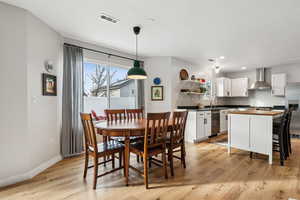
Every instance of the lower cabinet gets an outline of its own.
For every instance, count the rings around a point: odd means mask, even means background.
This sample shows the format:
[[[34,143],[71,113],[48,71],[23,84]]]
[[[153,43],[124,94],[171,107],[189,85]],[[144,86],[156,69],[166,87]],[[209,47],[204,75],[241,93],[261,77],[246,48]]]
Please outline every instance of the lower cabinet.
[[[197,112],[195,111],[189,111],[186,124],[185,135],[185,141],[188,142],[192,143],[196,140],[197,136],[196,134],[197,132],[197,128],[196,126],[197,122],[196,117],[197,119]]]
[[[241,115],[229,114],[229,120],[228,124],[229,128],[229,140],[230,146],[236,148],[253,152],[264,154],[270,154],[269,150],[272,149],[272,120],[273,120],[271,116],[246,115]]]
[[[210,135],[211,137],[211,112],[209,111],[203,111],[199,112],[195,111],[190,111],[187,119],[185,133],[185,140],[186,142],[190,142],[192,143],[201,141],[208,138]]]
[[[228,131],[228,111],[226,110],[221,110],[220,113],[220,132],[223,133]]]
[[[249,150],[250,150],[250,119],[248,115],[230,115],[230,121],[232,122],[230,125],[230,146],[233,147],[240,149]]]
[[[207,137],[211,136],[211,111],[204,111],[202,112],[197,112],[197,120],[196,118],[197,126],[196,124],[197,134],[196,132],[197,136],[196,141],[200,141],[207,138]]]

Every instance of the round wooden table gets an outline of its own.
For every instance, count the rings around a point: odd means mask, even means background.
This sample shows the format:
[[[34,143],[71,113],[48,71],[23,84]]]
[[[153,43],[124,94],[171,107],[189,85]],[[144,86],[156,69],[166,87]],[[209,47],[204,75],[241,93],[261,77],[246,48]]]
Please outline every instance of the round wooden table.
[[[129,178],[129,163],[130,165],[129,159],[130,149],[129,151],[130,145],[130,137],[133,136],[144,136],[147,119],[135,119],[131,120],[123,120],[115,121],[107,122],[109,121],[99,122],[95,122],[95,127],[98,131],[96,132],[98,133],[105,136],[116,137],[124,137],[125,139],[125,157],[124,159],[125,163],[125,167],[124,165],[125,171],[126,185],[128,185],[129,181],[128,176]],[[169,128],[173,127],[172,126],[172,121],[170,118],[169,123]]]

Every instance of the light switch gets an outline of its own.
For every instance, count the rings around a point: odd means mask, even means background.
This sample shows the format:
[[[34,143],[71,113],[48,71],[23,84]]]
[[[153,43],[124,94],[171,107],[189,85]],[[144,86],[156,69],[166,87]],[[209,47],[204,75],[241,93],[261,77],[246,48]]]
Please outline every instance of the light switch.
[[[36,96],[32,96],[32,103],[37,103],[37,97]]]

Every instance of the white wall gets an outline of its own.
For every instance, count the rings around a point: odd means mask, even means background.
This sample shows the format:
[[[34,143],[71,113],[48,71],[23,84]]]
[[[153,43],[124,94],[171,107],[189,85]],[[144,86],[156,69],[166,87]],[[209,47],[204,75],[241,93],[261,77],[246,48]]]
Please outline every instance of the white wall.
[[[60,118],[61,76],[62,69],[61,52],[62,45],[60,35],[25,10],[2,3],[0,3],[0,22],[1,26],[0,35],[0,85],[1,95],[0,106],[1,110],[0,125],[0,156],[1,160],[0,171],[0,186],[14,183],[31,177],[35,175],[60,159]],[[54,67],[56,70],[52,73],[57,75],[58,81],[58,97],[47,97],[41,95],[42,89],[41,75],[44,71],[44,61],[50,58],[54,63]]]
[[[197,85],[182,85],[185,84],[190,84],[188,83],[182,83],[180,80],[179,73],[181,69],[186,69],[188,72],[190,77],[193,75],[207,79],[211,79],[211,71],[205,68],[205,69],[183,60],[172,57],[153,57],[145,59],[145,69],[149,77],[145,81],[145,92],[146,112],[159,112],[172,111],[177,108],[178,105],[185,106],[194,106],[202,102],[202,97],[195,95],[188,95],[180,94],[180,90],[183,88],[190,88],[197,87]],[[153,86],[153,79],[156,77],[160,77],[162,82],[161,85],[164,86],[164,101],[151,101],[151,86]],[[204,105],[206,102],[204,99]]]
[[[6,4],[0,3],[0,22],[1,26],[0,33],[0,92],[1,90],[0,107],[1,112],[0,119],[0,181],[7,178],[16,174],[21,174],[29,170],[29,160],[28,160],[30,152],[28,149],[28,142],[29,140],[27,110],[28,112],[27,101],[27,75],[26,62],[27,64],[26,47],[27,43],[26,38],[26,13],[24,10],[13,7]]]
[[[41,73],[47,73],[44,68],[44,63],[47,59],[53,61],[54,65],[54,70],[51,74],[57,75],[58,79],[58,86],[62,85],[61,77],[62,73],[62,37],[56,32],[30,13],[27,13],[26,17],[27,21],[27,74],[28,78],[27,82],[28,100],[28,117],[31,153],[31,158],[30,163],[32,167],[38,166],[43,163],[60,155],[60,121],[61,113],[59,109],[59,104],[61,100],[61,87],[58,88],[58,96],[42,96],[41,90],[42,86],[41,77]]]
[[[179,106],[185,106],[189,105],[191,106],[199,104],[200,100],[201,99],[199,95],[190,95],[182,94],[181,95],[180,90],[186,88],[196,88],[200,85],[193,83],[188,83],[184,82],[184,84],[180,79],[180,70],[184,68],[188,71],[190,77],[193,75],[197,76],[195,77],[204,76],[205,78],[205,75],[200,75],[198,71],[196,70],[200,70],[196,66],[186,61],[184,61],[173,57],[171,58],[172,78],[172,96],[171,100],[172,106],[172,110],[176,109],[178,105]]]
[[[172,95],[171,97],[172,91],[172,70],[170,66],[171,66],[171,58],[169,57],[153,57],[145,59],[144,68],[146,70],[147,74],[147,78],[145,81],[145,102],[146,112],[164,112],[171,111],[172,109],[172,101],[171,103]],[[162,81],[161,85],[164,86],[164,100],[162,101],[151,101],[151,86],[155,84],[153,84],[153,79],[156,77],[160,77]]]

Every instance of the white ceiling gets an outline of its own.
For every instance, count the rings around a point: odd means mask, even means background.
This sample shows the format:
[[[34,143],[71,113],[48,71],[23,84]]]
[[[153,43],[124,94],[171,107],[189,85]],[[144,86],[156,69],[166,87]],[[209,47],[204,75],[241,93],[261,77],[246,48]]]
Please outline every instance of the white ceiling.
[[[221,65],[225,71],[240,70],[243,65],[248,68],[264,66],[269,66],[288,63],[300,63],[300,0],[294,0],[105,0],[3,0],[5,2],[27,9],[65,36],[90,42],[130,53],[134,53],[134,36],[131,29],[135,25],[143,26],[139,41],[139,51],[142,56],[174,56],[202,65],[207,65],[207,58],[226,56]],[[96,19],[103,11],[121,20],[116,24],[112,24]]]

